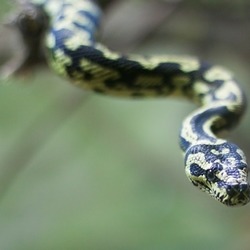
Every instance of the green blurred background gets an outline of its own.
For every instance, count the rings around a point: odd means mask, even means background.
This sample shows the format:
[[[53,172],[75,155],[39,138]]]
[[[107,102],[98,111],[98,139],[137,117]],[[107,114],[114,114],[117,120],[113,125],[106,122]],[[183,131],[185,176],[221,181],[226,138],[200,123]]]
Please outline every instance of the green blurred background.
[[[7,81],[2,81],[0,96],[0,250],[107,250],[156,250],[209,249],[246,250],[250,249],[250,206],[235,208],[225,207],[192,186],[186,178],[183,167],[183,160],[178,145],[178,134],[181,122],[187,114],[195,108],[192,104],[182,100],[165,99],[153,100],[131,100],[106,97],[84,92],[56,76],[47,69],[39,69],[29,77],[13,78]],[[227,67],[233,71],[248,96],[250,96],[249,74],[250,54],[249,46],[250,34],[250,5],[248,0],[236,1],[223,0],[213,1],[148,1],[113,1],[112,6],[107,6],[107,16],[104,20],[103,31],[101,35],[103,42],[116,49],[143,54],[191,54]],[[240,126],[230,134],[230,140],[240,145],[250,160],[249,129],[250,113],[249,109]],[[16,54],[20,48],[16,45],[19,41],[10,31],[2,27],[0,31],[0,59],[2,63],[12,54]],[[3,21],[7,12],[17,8],[13,1],[1,0],[1,17]],[[159,17],[159,13],[166,13],[157,29],[147,24]]]

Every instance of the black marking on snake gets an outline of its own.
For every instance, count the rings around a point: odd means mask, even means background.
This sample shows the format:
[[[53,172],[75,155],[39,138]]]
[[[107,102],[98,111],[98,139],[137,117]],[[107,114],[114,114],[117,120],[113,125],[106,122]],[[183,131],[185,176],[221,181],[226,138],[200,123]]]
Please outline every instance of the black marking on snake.
[[[190,168],[190,172],[193,173],[191,174],[197,177],[202,176],[200,175],[205,175],[206,171],[199,166],[198,164],[194,163],[192,164],[191,164]]]

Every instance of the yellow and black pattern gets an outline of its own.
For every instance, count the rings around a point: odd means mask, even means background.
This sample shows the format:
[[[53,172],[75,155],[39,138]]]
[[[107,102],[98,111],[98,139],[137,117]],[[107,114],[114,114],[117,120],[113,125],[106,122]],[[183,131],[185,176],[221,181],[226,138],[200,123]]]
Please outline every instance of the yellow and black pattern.
[[[111,51],[103,45],[95,41],[95,34],[100,22],[101,11],[94,0],[29,0],[28,4],[42,12],[46,15],[49,23],[45,36],[45,47],[47,48],[48,62],[56,73],[67,78],[74,84],[82,88],[106,95],[143,98],[148,97],[182,96],[198,104],[200,108],[187,117],[183,123],[180,135],[180,145],[185,157],[185,170],[188,177],[194,185],[205,191],[224,204],[230,206],[247,204],[249,200],[250,189],[247,180],[247,165],[243,152],[235,145],[217,137],[217,134],[223,130],[231,128],[237,124],[245,110],[245,98],[232,73],[221,67],[202,62],[196,58],[187,56],[158,56],[146,57],[134,55],[124,55]]]

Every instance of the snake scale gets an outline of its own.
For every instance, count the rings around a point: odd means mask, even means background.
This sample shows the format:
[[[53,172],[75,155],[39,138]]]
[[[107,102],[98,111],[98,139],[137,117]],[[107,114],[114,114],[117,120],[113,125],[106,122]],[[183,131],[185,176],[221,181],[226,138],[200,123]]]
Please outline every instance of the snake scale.
[[[56,73],[66,78],[75,85],[86,90],[90,90],[105,95],[126,97],[137,97],[135,98],[178,96],[185,97],[200,106],[186,118],[181,126],[180,137],[180,146],[184,154],[185,171],[188,178],[195,186],[211,195],[215,199],[228,206],[244,205],[249,202],[250,192],[248,181],[248,168],[244,154],[238,146],[219,137],[220,132],[231,129],[238,123],[246,108],[246,99],[232,73],[222,67],[203,62],[194,57],[184,56],[165,55],[147,57],[136,55],[124,55],[111,50],[95,40],[95,35],[101,20],[101,11],[94,0],[30,0],[25,3],[20,20],[27,20],[21,24],[26,26],[27,31],[43,23],[39,15],[33,15],[31,10],[35,10],[44,15],[47,23],[44,35],[44,44],[48,62]]]

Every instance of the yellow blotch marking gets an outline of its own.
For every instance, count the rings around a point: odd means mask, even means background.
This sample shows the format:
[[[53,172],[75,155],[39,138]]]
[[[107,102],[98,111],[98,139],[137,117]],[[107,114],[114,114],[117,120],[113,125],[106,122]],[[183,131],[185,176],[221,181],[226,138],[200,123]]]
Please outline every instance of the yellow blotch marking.
[[[66,75],[65,66],[71,65],[72,63],[72,61],[70,57],[65,55],[63,51],[59,49],[57,49],[54,54],[55,59],[51,58],[51,64],[55,71],[59,73],[58,74],[65,76]]]
[[[75,22],[85,26],[90,27],[90,28],[94,26],[94,24],[91,19],[86,16],[83,15],[77,12],[79,10],[83,10],[83,7],[78,7],[74,5],[75,6],[69,6],[68,8],[64,9],[64,13],[63,13],[66,17],[65,21],[66,19],[69,22],[73,23]]]
[[[47,1],[45,5],[45,12],[49,13],[49,16],[53,18],[60,10],[61,8],[61,4],[58,4],[58,1],[54,0],[56,1]],[[39,4],[39,1],[41,5],[42,4],[44,3],[44,0],[42,1],[38,0],[34,0]],[[35,1],[33,0],[32,0],[33,3]]]
[[[51,33],[50,32],[46,38],[46,43],[47,47],[51,49],[55,47],[56,43],[56,41],[55,36]]]
[[[198,60],[196,58],[188,57],[175,57],[177,58],[173,58],[173,61],[180,64],[180,69],[185,72],[190,72],[198,70],[200,68],[200,64]]]
[[[230,150],[228,148],[224,148],[220,151],[218,151],[214,149],[211,150],[211,154],[212,153],[215,155],[226,154],[230,153]]]
[[[110,50],[106,47],[101,44],[97,43],[99,44],[96,44],[95,48],[99,50],[103,53],[104,57],[110,60],[116,60],[120,58],[122,56],[118,53],[114,52]]]
[[[214,66],[206,72],[205,73],[204,75],[205,79],[212,82],[212,81],[219,80],[227,81],[232,79],[232,73],[224,68],[219,66]]]
[[[205,83],[200,81],[196,81],[198,82],[195,82],[194,87],[194,92],[197,94],[202,94],[206,93],[210,90],[209,86]]]
[[[196,164],[198,165],[205,170],[210,168],[212,164],[213,163],[210,163],[206,162],[205,155],[204,153],[199,152],[195,154],[189,154],[186,162],[186,173],[187,171],[188,175],[190,175],[188,170],[189,170],[191,165],[195,163]]]
[[[137,62],[141,65],[146,69],[151,70],[157,67],[160,62],[158,57],[154,57],[148,58],[136,55],[131,55],[127,58],[130,60]]]
[[[79,32],[79,33],[71,37],[66,40],[65,41],[65,45],[68,49],[73,51],[77,50],[80,46],[88,46],[92,45],[91,41],[90,40],[90,34],[87,32]]]
[[[66,7],[68,8],[64,8],[63,11],[64,16],[67,16],[68,19],[70,16],[70,19],[73,18],[73,21],[77,15],[78,17],[77,12],[78,9],[74,6],[75,4],[74,2],[74,5],[70,5]]]
[[[133,60],[137,62],[143,66],[145,68],[149,70],[151,70],[157,67],[159,64],[164,63],[174,63],[179,64],[179,68],[184,72],[189,72],[194,71],[199,69],[200,65],[198,60],[194,58],[190,57],[185,57],[179,56],[181,57],[175,56],[162,56],[144,57],[135,55],[131,55],[130,57],[129,55],[129,60]]]
[[[198,139],[198,137],[196,133],[192,130],[191,122],[193,115],[197,114],[193,112],[193,113],[190,114],[184,121],[182,125],[181,133],[181,137],[182,137],[188,142],[192,144],[196,143]]]

